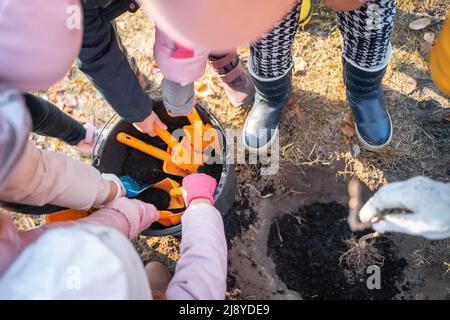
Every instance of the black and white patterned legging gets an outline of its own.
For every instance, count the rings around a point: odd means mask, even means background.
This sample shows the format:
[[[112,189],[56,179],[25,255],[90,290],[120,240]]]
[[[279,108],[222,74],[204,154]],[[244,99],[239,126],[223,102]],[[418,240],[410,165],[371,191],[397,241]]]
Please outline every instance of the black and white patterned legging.
[[[375,71],[384,68],[387,64],[391,54],[390,38],[396,11],[395,0],[371,0],[357,10],[338,13],[339,21],[339,28],[343,37],[343,56],[347,61],[364,70]],[[287,17],[276,26],[271,32],[266,34],[257,42],[252,45],[249,63],[249,71],[255,77],[262,80],[267,79],[276,79],[286,75],[293,66],[292,51],[292,44],[297,31],[300,3],[288,13]]]

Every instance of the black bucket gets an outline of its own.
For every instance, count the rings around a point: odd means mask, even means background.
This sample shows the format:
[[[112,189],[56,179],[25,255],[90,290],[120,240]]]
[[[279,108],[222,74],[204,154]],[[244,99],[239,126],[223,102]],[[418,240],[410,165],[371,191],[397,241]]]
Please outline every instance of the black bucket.
[[[144,181],[143,177],[133,176],[132,172],[125,172],[124,167],[125,161],[130,162],[129,156],[131,152],[139,157],[147,157],[148,161],[153,165],[157,160],[139,151],[130,148],[120,143],[116,139],[116,135],[120,132],[125,132],[148,143],[165,150],[167,146],[158,137],[152,138],[147,135],[140,132],[131,124],[122,120],[118,120],[111,128],[103,144],[100,148],[99,157],[94,160],[93,165],[103,173],[112,173],[120,176],[125,174],[131,175],[142,184],[150,184],[158,181]],[[230,154],[230,150],[227,146],[225,133],[223,127],[215,116],[206,109],[197,104],[196,108],[203,122],[212,124],[222,137],[222,148],[221,159],[223,164],[215,165],[215,173],[205,172],[214,176],[218,182],[218,186],[214,196],[215,206],[223,216],[230,210],[236,194],[236,178],[234,166],[230,164],[227,160]],[[171,117],[166,113],[161,99],[155,99],[153,109],[158,115],[162,121],[168,125],[170,132],[183,126],[189,124],[187,117]],[[163,236],[181,233],[181,225],[167,227],[163,226],[158,223],[155,223],[146,230],[141,233],[146,236]],[[164,177],[168,177],[180,182],[182,178],[164,174]],[[130,163],[126,163],[127,167]]]

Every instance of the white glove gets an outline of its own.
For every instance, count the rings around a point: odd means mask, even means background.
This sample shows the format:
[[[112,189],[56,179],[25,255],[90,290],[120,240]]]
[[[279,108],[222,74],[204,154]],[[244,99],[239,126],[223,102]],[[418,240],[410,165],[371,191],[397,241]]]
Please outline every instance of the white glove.
[[[374,223],[373,228],[381,233],[388,232],[399,232],[414,235],[419,235],[432,240],[444,239],[450,237],[450,184],[434,181],[421,175],[402,182],[398,182],[387,185],[378,190],[374,195],[362,208],[359,214],[360,220],[364,223],[370,222]],[[407,209],[413,213],[392,213],[382,216],[382,211],[390,209]]]
[[[117,192],[114,197],[111,201],[117,199],[126,195],[126,190],[122,183],[122,182],[119,177],[114,174],[104,173],[102,173],[102,176],[105,180],[113,182],[116,186],[117,188]]]

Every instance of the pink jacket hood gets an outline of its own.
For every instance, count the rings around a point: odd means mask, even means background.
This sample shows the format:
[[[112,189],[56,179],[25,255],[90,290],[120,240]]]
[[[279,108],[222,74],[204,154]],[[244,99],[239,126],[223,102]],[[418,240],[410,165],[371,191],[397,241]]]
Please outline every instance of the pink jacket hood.
[[[83,13],[79,0],[34,0],[30,1],[10,0],[0,0],[0,81],[23,91],[29,91],[46,89],[55,82],[63,78],[71,66],[80,49],[82,37]]]

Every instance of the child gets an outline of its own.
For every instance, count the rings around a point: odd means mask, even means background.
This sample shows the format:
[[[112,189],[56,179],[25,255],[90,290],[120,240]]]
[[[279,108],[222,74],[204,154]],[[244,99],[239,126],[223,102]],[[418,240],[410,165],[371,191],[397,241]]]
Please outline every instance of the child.
[[[9,176],[0,190],[0,200],[4,201],[34,205],[42,205],[48,203],[60,206],[83,210],[104,205],[114,199],[123,196],[125,192],[118,178],[113,175],[102,175],[93,167],[60,154],[38,149],[26,140],[30,129],[26,124],[17,123],[18,111],[25,108],[19,91],[43,90],[62,78],[72,65],[73,60],[80,48],[82,35],[81,28],[67,28],[67,9],[76,6],[81,10],[79,1],[73,0],[38,0],[25,4],[10,0],[0,0],[0,75],[2,90],[2,120],[9,122],[5,134],[13,133],[16,138],[23,137],[20,148],[14,149],[12,144],[6,152],[16,156],[12,163],[15,169],[10,168],[2,161],[2,168]],[[27,114],[25,118],[29,117],[25,110],[21,114]]]
[[[248,103],[253,99],[254,91],[254,86],[248,74],[234,51],[224,55],[208,55],[206,51],[198,50],[190,50],[178,44],[167,36],[167,35],[156,26],[154,52],[155,59],[164,77],[161,87],[163,95],[163,99],[166,109],[171,116],[181,116],[189,114],[194,105],[194,86],[193,82],[203,76],[205,69],[208,60],[215,71],[219,74],[220,80],[231,103],[236,106],[244,105]]]
[[[93,207],[100,207],[124,195],[125,191],[119,179],[115,175],[107,174],[101,175],[99,171],[83,162],[78,161],[62,154],[39,149],[28,141],[28,135],[31,125],[31,121],[22,96],[19,92],[4,85],[0,84],[0,117],[1,123],[0,134],[3,142],[8,141],[7,147],[2,152],[1,170],[4,176],[0,190],[0,201],[40,206],[48,204],[82,210],[87,210]]]
[[[32,120],[32,131],[38,134],[51,137],[56,138],[70,145],[75,152],[81,156],[85,156],[98,155],[98,150],[103,140],[99,131],[95,128],[91,122],[87,123],[86,127],[65,113],[56,106],[42,98],[32,94],[24,94],[26,105],[31,116]]]
[[[177,42],[209,50],[224,51],[246,42],[252,42],[248,68],[256,88],[255,101],[244,125],[243,139],[245,147],[252,151],[260,151],[266,149],[276,138],[282,113],[287,105],[292,93],[291,77],[293,64],[292,53],[292,46],[299,23],[300,0],[290,1],[240,1],[236,0],[224,1],[209,1],[195,4],[179,0],[170,1],[154,0],[141,0],[145,9],[153,16],[157,25]],[[343,38],[343,50],[342,55],[344,84],[347,92],[347,98],[355,120],[356,134],[363,146],[370,150],[380,150],[390,143],[393,133],[393,125],[384,98],[381,84],[392,52],[390,41],[396,9],[394,0],[369,1],[365,0],[328,0],[324,3],[337,11],[339,25]],[[232,12],[226,8],[240,7]]]
[[[175,299],[225,299],[227,264],[227,250],[222,220],[220,214],[212,205],[216,183],[214,179],[203,174],[194,174],[183,179],[183,187],[188,208],[182,218],[181,255],[173,278],[168,284],[161,280],[169,280],[167,271],[162,268],[160,264],[150,263],[145,269],[135,250],[126,238],[131,239],[157,219],[158,215],[154,207],[136,200],[118,199],[86,218],[73,222],[56,223],[19,234],[15,230],[8,217],[0,217],[0,299],[150,299],[154,298]]]

